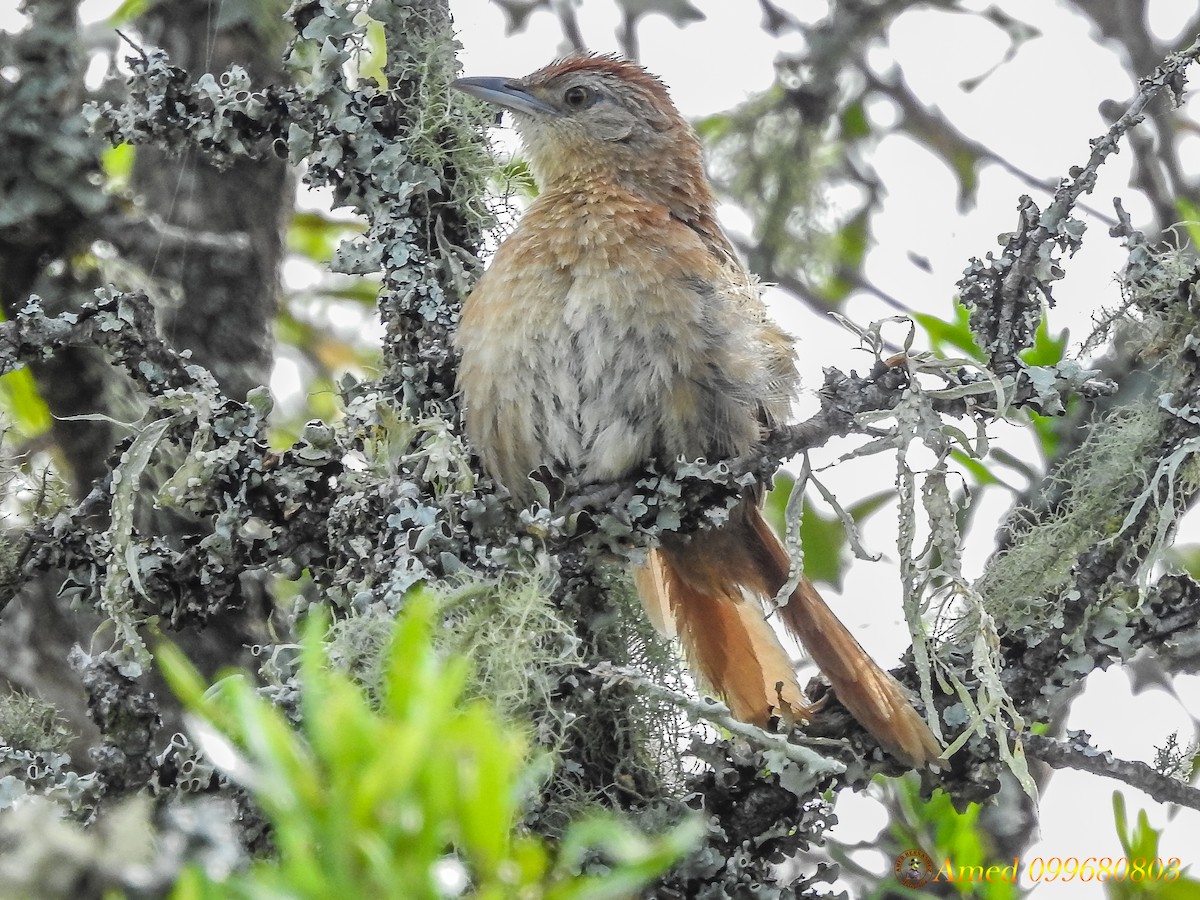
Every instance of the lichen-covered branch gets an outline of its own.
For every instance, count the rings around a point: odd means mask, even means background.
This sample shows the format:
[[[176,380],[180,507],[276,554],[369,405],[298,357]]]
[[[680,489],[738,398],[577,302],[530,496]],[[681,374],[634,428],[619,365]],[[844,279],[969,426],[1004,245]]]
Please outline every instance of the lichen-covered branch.
[[[1068,178],[1062,181],[1051,204],[1042,212],[1028,195],[1019,201],[1017,229],[1009,235],[999,259],[989,254],[986,262],[973,258],[959,283],[961,299],[971,312],[970,326],[989,358],[990,369],[1002,376],[1020,369],[1019,353],[1030,346],[1041,318],[1041,303],[1051,298],[1050,284],[1063,277],[1059,254],[1073,255],[1081,244],[1085,224],[1071,215],[1078,198],[1093,189],[1100,166],[1118,149],[1121,138],[1140,121],[1148,104],[1164,90],[1170,91],[1177,105],[1182,102],[1186,68],[1200,57],[1200,37],[1190,47],[1169,57],[1151,74],[1140,80],[1138,96],[1105,134],[1091,142],[1091,152],[1086,165],[1073,167]]]
[[[1097,749],[1091,744],[1089,735],[1082,731],[1071,731],[1065,741],[1038,734],[1026,734],[1022,738],[1028,754],[1056,768],[1069,768],[1119,780],[1143,791],[1157,801],[1200,809],[1200,790],[1183,781],[1160,772],[1143,762],[1118,759],[1109,752]]]
[[[119,250],[124,265],[135,269],[129,286],[151,286],[162,330],[175,347],[191,349],[194,360],[210,370],[226,394],[239,400],[269,380],[274,354],[273,335],[285,234],[296,199],[294,168],[276,154],[236,158],[219,167],[197,161],[195,153],[143,144],[134,152],[128,190],[139,202],[105,225],[103,238]],[[281,56],[288,31],[281,19],[287,0],[260,0],[249,15],[214,18],[210,0],[177,0],[169,4],[149,4],[136,23],[138,40],[166,51],[175,66],[198,72],[200,65],[216,72],[236,64],[245,72],[243,86],[281,82],[285,75]]]
[[[1157,352],[1164,394],[1136,399],[1093,424],[1084,443],[1064,460],[1052,477],[1063,489],[1054,508],[1036,516],[1014,511],[1004,547],[973,586],[980,611],[944,621],[942,653],[949,658],[968,656],[982,620],[995,621],[999,684],[1023,718],[1047,721],[1063,692],[1092,670],[1128,660],[1142,648],[1171,652],[1175,646],[1194,644],[1200,632],[1199,587],[1187,575],[1167,575],[1152,581],[1178,519],[1200,490],[1194,462],[1200,450],[1200,371],[1195,304],[1195,263],[1172,251],[1151,252],[1141,234],[1125,233],[1131,256],[1124,275],[1131,313],[1137,315],[1140,353]],[[976,796],[972,785],[996,784],[991,741],[974,741],[955,757],[965,793]],[[968,719],[969,706],[953,703],[942,712],[951,722]]]
[[[102,233],[102,223],[114,215],[117,203],[99,184],[101,144],[89,138],[80,112],[87,55],[80,43],[75,0],[51,0],[26,6],[27,28],[0,37],[0,137],[0,304],[9,319],[33,292],[41,296],[51,312],[71,308],[96,285],[87,262],[89,246]],[[104,474],[104,460],[114,441],[114,428],[104,420],[80,421],[76,416],[113,411],[122,386],[97,353],[82,348],[30,366],[41,396],[54,416],[49,428],[69,467],[68,476],[75,494],[83,497],[92,482]]]
[[[400,4],[375,0],[362,11],[382,28],[388,51],[382,71],[350,78],[345,69],[362,55],[364,28],[352,6],[296,2],[288,12],[298,34],[288,58],[290,70],[305,81],[304,87],[252,84],[246,72],[236,65],[220,76],[204,75],[194,82],[159,50],[131,57],[130,93],[121,106],[105,104],[90,110],[94,127],[113,142],[150,143],[169,149],[194,148],[216,166],[274,151],[307,165],[305,178],[310,184],[331,186],[337,205],[350,207],[367,218],[367,233],[343,243],[334,256],[333,271],[351,274],[383,273],[380,310],[385,327],[386,380],[408,409],[427,411],[426,403],[438,402],[444,414],[453,416],[454,364],[450,337],[461,298],[470,284],[484,229],[491,219],[482,201],[489,165],[482,136],[484,120],[477,109],[451,101],[449,83],[457,75],[452,27],[445,4],[437,0]]]
[[[70,347],[94,346],[104,350],[110,360],[118,365],[149,394],[158,395],[173,388],[216,392],[215,384],[205,370],[188,364],[187,358],[168,346],[158,335],[153,307],[145,294],[100,291],[96,302],[87,304],[77,311],[48,317],[36,297],[19,310],[14,320],[0,323],[0,375],[33,361],[47,358]]]

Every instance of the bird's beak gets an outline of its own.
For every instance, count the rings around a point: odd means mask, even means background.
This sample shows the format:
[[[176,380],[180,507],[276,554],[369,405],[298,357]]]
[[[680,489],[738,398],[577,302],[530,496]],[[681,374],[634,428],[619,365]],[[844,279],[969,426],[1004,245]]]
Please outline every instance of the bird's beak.
[[[451,86],[476,98],[516,112],[535,115],[556,115],[557,111],[520,87],[516,81],[500,77],[472,77],[458,79],[452,82]]]

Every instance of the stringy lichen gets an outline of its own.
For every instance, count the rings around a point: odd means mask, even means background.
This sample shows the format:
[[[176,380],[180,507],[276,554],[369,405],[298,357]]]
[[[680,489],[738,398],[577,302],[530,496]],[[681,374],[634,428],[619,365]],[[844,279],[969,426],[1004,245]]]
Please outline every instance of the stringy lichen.
[[[1191,417],[1189,398],[1172,399],[1192,383],[1195,365],[1183,357],[1195,353],[1195,314],[1188,303],[1179,302],[1179,288],[1195,263],[1175,249],[1150,249],[1135,243],[1122,282],[1126,302],[1121,311],[1105,318],[1097,329],[1105,335],[1119,323],[1130,354],[1152,379],[1141,396],[1089,424],[1086,440],[1046,479],[1044,493],[1053,500],[1051,510],[1016,509],[1010,518],[1011,545],[995,556],[977,585],[992,616],[1010,626],[1061,626],[1061,599],[1073,580],[1072,571],[1082,553],[1104,542],[1120,541],[1128,553],[1143,558],[1143,572],[1157,562],[1182,503],[1200,484],[1200,473],[1186,441],[1171,437],[1170,429],[1177,416]],[[1160,461],[1157,470],[1147,470],[1147,462]],[[1172,412],[1174,402],[1184,407]]]
[[[1081,553],[1118,532],[1130,502],[1144,480],[1143,462],[1159,438],[1160,411],[1149,400],[1118,411],[1105,421],[1094,424],[1082,446],[1049,479],[1063,491],[1063,499],[1055,514],[1041,521],[1032,521],[1034,514],[1028,509],[1016,511],[1010,521],[1017,523],[1010,548],[996,556],[977,586],[990,613],[1003,623],[1041,624],[1054,619],[1058,608],[1054,600],[1071,581],[1071,573]]]

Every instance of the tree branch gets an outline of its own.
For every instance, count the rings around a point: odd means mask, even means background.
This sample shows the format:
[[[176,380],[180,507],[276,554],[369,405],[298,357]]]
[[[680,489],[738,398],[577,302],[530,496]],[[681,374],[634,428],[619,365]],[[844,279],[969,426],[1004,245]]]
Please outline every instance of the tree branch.
[[[669,702],[695,720],[707,721],[743,739],[759,749],[779,752],[802,767],[814,779],[820,779],[827,775],[843,774],[847,769],[843,763],[820,754],[800,744],[789,741],[785,735],[773,733],[736,719],[724,704],[705,698],[698,699],[666,687],[631,669],[602,662],[592,667],[593,673],[607,681],[628,683],[649,696]],[[841,742],[825,739],[817,739],[813,742],[843,747]]]
[[[1010,732],[1011,739],[1021,741],[1028,754],[1058,769],[1070,768],[1119,780],[1146,793],[1159,802],[1176,804],[1200,810],[1200,789],[1159,772],[1145,762],[1124,760],[1114,757],[1110,752],[1097,749],[1090,742],[1090,735],[1084,731],[1070,731],[1065,742],[1040,734]]]
[[[18,311],[15,320],[0,323],[0,374],[6,374],[30,362],[48,357],[67,347],[98,346],[150,395],[158,395],[169,389],[180,388],[218,393],[215,382],[206,370],[188,363],[186,354],[179,353],[166,344],[157,332],[153,307],[145,293],[100,292],[95,302],[84,304],[79,310],[48,317],[36,297]]]
[[[1057,190],[1053,201],[1043,213],[1028,195],[1019,200],[1019,228],[1010,234],[999,260],[989,256],[986,263],[974,257],[958,284],[964,304],[971,310],[970,325],[989,357],[989,366],[998,376],[1014,372],[1020,368],[1019,353],[1031,345],[1040,317],[1041,296],[1049,297],[1049,285],[1064,276],[1053,251],[1054,247],[1071,256],[1081,244],[1084,224],[1070,215],[1079,198],[1094,188],[1099,167],[1118,149],[1120,140],[1128,130],[1141,121],[1147,105],[1165,89],[1169,89],[1178,104],[1185,85],[1185,69],[1200,56],[1200,37],[1188,48],[1167,58],[1152,74],[1141,79],[1139,95],[1105,134],[1091,142],[1092,151],[1084,167],[1074,166]]]

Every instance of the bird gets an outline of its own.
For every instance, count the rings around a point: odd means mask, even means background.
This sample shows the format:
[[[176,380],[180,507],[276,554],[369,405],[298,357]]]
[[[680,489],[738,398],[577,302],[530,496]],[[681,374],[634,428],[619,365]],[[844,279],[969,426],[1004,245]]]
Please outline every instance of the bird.
[[[701,142],[660,79],[632,61],[610,54],[574,53],[522,77],[465,77],[452,87],[510,112],[539,191],[465,299],[455,338],[466,435],[485,469],[522,505],[535,499],[530,474],[545,466],[581,485],[614,484],[644,470],[651,461],[732,459],[753,450],[768,430],[786,420],[799,385],[793,339],[768,317],[759,288],[717,222],[715,196],[705,171]],[[688,535],[665,534],[633,573],[638,592],[653,621],[680,638],[689,668],[742,721],[762,726],[808,722],[815,712],[767,615],[776,615],[825,675],[842,705],[891,754],[915,769],[936,762],[942,748],[900,684],[871,659],[806,578],[774,613],[772,600],[789,580],[790,558],[760,511],[765,484],[743,495],[724,524]]]

